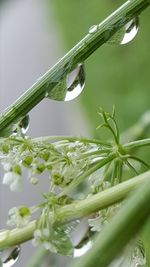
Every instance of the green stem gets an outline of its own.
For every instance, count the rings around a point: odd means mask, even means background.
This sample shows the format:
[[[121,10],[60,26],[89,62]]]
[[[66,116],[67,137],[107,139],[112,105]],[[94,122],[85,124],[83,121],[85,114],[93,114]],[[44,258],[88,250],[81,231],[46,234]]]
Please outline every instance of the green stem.
[[[105,155],[109,153],[110,153],[110,149],[100,149],[102,150],[98,150],[90,152],[84,153],[81,155],[76,157],[75,160],[77,160],[80,159],[78,160],[82,159],[92,156],[101,156],[102,157],[105,153]]]
[[[124,144],[123,147],[128,150],[134,149],[137,148],[146,146],[150,146],[150,138],[146,138],[148,139],[139,140],[131,142],[127,144]]]
[[[110,162],[116,157],[116,153],[112,153],[106,158],[100,160],[91,167],[86,171],[75,179],[65,188],[63,192],[58,195],[60,196],[64,195],[66,194],[76,187],[86,179],[86,178],[97,170],[101,168]]]
[[[0,128],[1,136],[4,135],[4,131],[26,114],[34,107],[43,99],[45,98],[45,94],[52,92],[52,90],[62,79],[69,72],[75,67],[78,63],[83,62],[96,50],[102,45],[108,41],[115,33],[129,21],[133,18],[137,16],[145,9],[150,5],[150,1],[142,0],[130,0],[125,3],[113,13],[98,25],[97,31],[93,33],[89,33],[76,45],[57,63],[41,77],[17,100],[0,116]]]
[[[68,222],[75,219],[88,215],[99,210],[107,207],[123,200],[132,190],[138,186],[143,184],[143,182],[150,178],[150,171],[149,171],[127,181],[117,185],[97,194],[90,197],[84,200],[77,201],[73,203],[57,209],[57,219],[58,223]],[[1,232],[0,235],[0,249],[4,249],[4,248],[20,244],[29,240],[32,239],[34,230],[36,229],[36,221],[32,221],[26,227],[19,229],[15,229],[11,231],[8,232],[10,233]],[[52,218],[53,220],[53,214],[51,214]],[[150,205],[145,205],[148,206]]]
[[[51,141],[63,141],[67,140],[65,141],[73,142],[78,141],[86,144],[90,143],[91,145],[92,143],[105,146],[109,147],[111,146],[110,142],[103,141],[98,139],[95,139],[91,138],[93,139],[83,137],[69,136],[47,136],[43,137],[40,137],[32,139],[36,142]]]
[[[121,135],[121,142],[122,144],[133,141],[145,138],[148,133],[149,133],[150,127],[150,110],[148,110],[141,116],[137,123],[136,123],[124,132]]]
[[[142,227],[149,216],[150,212],[150,205],[146,204],[150,202],[150,184],[148,179],[142,186],[138,188],[134,194],[128,199],[124,205],[117,214],[113,218],[109,225],[106,225],[96,238],[92,248],[86,255],[82,257],[76,262],[71,267],[93,267],[98,266],[103,267],[107,267],[114,258],[120,254],[125,246],[139,231]]]
[[[27,263],[26,267],[41,267],[43,263],[44,262],[46,257],[50,255],[50,251],[46,250],[42,247],[39,247],[35,252],[32,257],[31,260]]]

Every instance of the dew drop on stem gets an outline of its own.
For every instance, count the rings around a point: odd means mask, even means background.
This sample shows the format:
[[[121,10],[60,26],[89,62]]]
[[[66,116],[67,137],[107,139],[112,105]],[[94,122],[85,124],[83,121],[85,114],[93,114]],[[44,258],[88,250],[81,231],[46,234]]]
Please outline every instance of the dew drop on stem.
[[[136,35],[137,35],[139,27],[139,18],[137,17],[128,22],[125,26],[125,33],[123,38],[121,42],[121,44],[126,44],[133,40]]]
[[[14,265],[17,260],[18,260],[21,249],[21,248],[18,244],[17,246],[6,249],[0,252],[0,256],[1,262],[2,267],[10,267]]]
[[[89,29],[89,33],[91,34],[95,33],[98,29],[98,25],[94,25],[90,27],[92,28]]]
[[[46,96],[47,98],[59,101],[69,101],[74,99],[78,96],[79,96],[82,91],[83,91],[85,84],[85,75],[84,64],[82,63],[80,63],[70,72],[61,80],[57,84],[54,88],[50,90],[51,83],[50,82],[47,86],[47,90],[45,94],[45,98]]]
[[[73,256],[75,258],[83,256],[86,252],[90,250],[93,244],[93,239],[94,233],[89,229],[85,236],[83,237],[79,243],[79,244],[74,247]]]
[[[127,23],[119,30],[112,36],[108,42],[108,43],[113,44],[120,44],[122,45],[127,44],[133,40],[137,34],[139,29],[139,19],[140,18],[136,17],[134,18]]]
[[[80,247],[76,246],[74,249],[73,253],[73,257],[75,258],[83,256],[92,246],[92,242],[93,241],[89,240]]]
[[[66,80],[66,88],[67,86],[66,95],[64,101],[69,101],[77,97],[81,93],[84,88],[85,84],[85,76],[84,65],[82,64],[78,64],[76,68],[71,72],[67,75]]]
[[[13,130],[13,134],[16,134],[20,132],[21,134],[25,135],[29,127],[29,123],[30,119],[28,114],[26,115],[15,125],[15,129]]]

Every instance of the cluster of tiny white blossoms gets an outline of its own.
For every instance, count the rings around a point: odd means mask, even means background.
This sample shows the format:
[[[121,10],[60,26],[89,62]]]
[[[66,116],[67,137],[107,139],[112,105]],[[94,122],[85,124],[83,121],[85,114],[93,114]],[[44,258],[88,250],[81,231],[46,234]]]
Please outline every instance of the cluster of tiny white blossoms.
[[[17,173],[15,173],[10,171],[6,173],[5,172],[3,179],[3,184],[9,185],[10,186],[10,190],[15,192],[20,191],[21,191],[22,187],[22,180],[21,175],[20,175]]]
[[[71,183],[71,181],[84,172],[93,161],[93,156],[83,158],[79,156],[85,154],[90,151],[100,150],[100,146],[93,144],[86,144],[79,142],[65,142],[60,145],[60,142],[50,143],[45,141],[41,142],[32,141],[31,139],[27,138],[18,138],[17,136],[12,138],[17,141],[13,143],[11,138],[7,145],[0,144],[0,149],[1,155],[0,159],[4,170],[3,184],[9,185],[12,191],[20,191],[22,188],[22,174],[25,169],[26,171],[28,180],[34,185],[38,184],[38,178],[41,173],[46,173],[50,179],[50,182],[54,184],[55,186],[64,187]]]
[[[24,206],[20,207],[13,207],[13,208],[9,210],[8,216],[7,225],[13,227],[13,226],[18,227],[23,227],[27,225],[30,220],[31,216],[31,212],[29,208]]]

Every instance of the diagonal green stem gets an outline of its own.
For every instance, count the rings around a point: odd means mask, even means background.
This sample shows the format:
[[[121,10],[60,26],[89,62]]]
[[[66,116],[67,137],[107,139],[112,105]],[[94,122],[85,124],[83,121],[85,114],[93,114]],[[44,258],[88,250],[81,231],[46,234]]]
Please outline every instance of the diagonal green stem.
[[[150,138],[146,138],[148,139],[144,139],[131,142],[123,145],[124,148],[128,150],[129,150],[142,147],[149,146],[150,146]]]
[[[50,93],[52,90],[60,81],[69,72],[79,63],[84,61],[97,49],[102,45],[108,41],[113,35],[116,32],[129,21],[134,17],[138,15],[146,8],[150,5],[150,1],[142,0],[130,0],[125,3],[107,18],[98,25],[97,31],[91,34],[89,33],[76,45],[57,63],[49,70],[35,83],[17,100],[0,116],[0,135],[3,136],[6,129],[14,123],[19,120],[20,117],[25,115],[43,99],[44,99],[46,93]]]
[[[84,200],[76,201],[73,203],[69,205],[67,205],[56,210],[57,216],[56,216],[58,223],[62,224],[64,222],[68,222],[75,219],[88,215],[99,210],[107,207],[121,201],[122,200],[134,189],[138,186],[143,184],[146,180],[150,178],[150,171],[148,171],[138,176],[104,191],[99,193]],[[6,231],[0,233],[0,249],[4,249],[4,248],[20,244],[29,240],[33,238],[33,233],[36,227],[36,221],[31,221],[26,227],[19,229],[15,229],[11,231],[8,232],[10,233],[4,232]],[[53,216],[51,213],[52,218],[53,220]],[[150,205],[145,205],[148,206]]]
[[[71,191],[71,190],[75,188],[81,183],[89,176],[97,170],[101,168],[110,162],[116,157],[116,153],[111,153],[110,155],[105,158],[104,158],[100,160],[91,167],[89,169],[79,176],[74,180],[65,188],[63,192],[58,195],[60,196],[64,195],[66,194]]]
[[[92,248],[86,255],[82,257],[76,262],[71,267],[94,267],[96,266],[105,267],[109,266],[110,262],[121,252],[124,247],[134,236],[138,234],[139,231],[142,227],[148,218],[150,213],[150,205],[146,205],[150,200],[150,184],[148,179],[142,186],[138,188],[134,194],[128,199],[124,205],[120,210],[117,215],[113,218],[109,225],[107,224],[104,228],[98,235]]]

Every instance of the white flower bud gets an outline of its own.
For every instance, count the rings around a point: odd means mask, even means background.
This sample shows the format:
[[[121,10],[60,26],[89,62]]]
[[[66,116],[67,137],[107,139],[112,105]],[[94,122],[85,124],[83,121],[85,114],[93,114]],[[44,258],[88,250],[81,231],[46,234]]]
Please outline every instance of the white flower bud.
[[[10,186],[10,190],[13,191],[15,191],[16,192],[21,190],[22,186],[21,176],[19,174],[12,172],[8,172],[4,174],[3,180],[3,184],[9,185]]]

